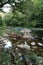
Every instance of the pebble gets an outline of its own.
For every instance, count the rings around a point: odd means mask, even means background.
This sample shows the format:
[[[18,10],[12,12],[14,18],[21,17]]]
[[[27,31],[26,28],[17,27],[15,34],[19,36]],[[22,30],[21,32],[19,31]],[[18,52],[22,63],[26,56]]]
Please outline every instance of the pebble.
[[[37,44],[35,42],[31,42],[31,45],[35,46],[33,45]]]
[[[43,44],[38,42],[38,44],[39,46],[43,46]]]

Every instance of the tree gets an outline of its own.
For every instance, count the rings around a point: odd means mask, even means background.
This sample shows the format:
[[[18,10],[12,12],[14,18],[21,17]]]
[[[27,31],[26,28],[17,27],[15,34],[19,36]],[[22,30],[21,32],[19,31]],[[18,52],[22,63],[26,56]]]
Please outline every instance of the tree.
[[[39,27],[43,27],[43,11],[42,13],[43,9],[43,0],[39,1],[41,0],[31,0],[33,1],[34,9],[34,15],[32,15],[32,19],[37,21],[35,22],[37,23],[33,22],[37,25],[34,26]],[[33,25],[34,25],[34,24],[33,23]]]
[[[33,27],[40,27],[42,25],[43,28],[43,14],[42,16],[43,12],[42,13],[43,9],[43,0],[39,1],[41,0],[18,0],[20,1],[16,0],[18,1],[14,0],[3,0],[1,1],[0,2],[0,8],[4,7],[2,6],[6,4],[7,4],[7,3],[11,5],[12,9],[13,16],[12,17],[9,22],[9,26],[11,24],[13,26],[17,26],[30,27],[28,26]],[[9,18],[10,18],[10,17],[9,16]],[[11,21],[11,22],[10,23],[10,21]]]

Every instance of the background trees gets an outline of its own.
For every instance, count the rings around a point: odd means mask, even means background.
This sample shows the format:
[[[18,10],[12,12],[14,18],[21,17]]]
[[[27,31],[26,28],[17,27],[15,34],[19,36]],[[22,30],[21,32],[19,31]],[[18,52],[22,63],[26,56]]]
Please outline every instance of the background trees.
[[[12,9],[11,8],[12,12],[11,13],[13,15],[10,19],[10,16],[5,20],[7,25],[16,26],[30,27],[43,27],[43,0],[39,1],[41,0],[1,0],[0,2],[0,6],[1,10],[2,8],[5,4],[10,4]],[[7,17],[8,15],[5,16]],[[8,12],[7,15],[8,14],[9,14]],[[4,19],[5,19],[5,18],[4,17]],[[5,13],[5,14],[6,14],[6,13]]]

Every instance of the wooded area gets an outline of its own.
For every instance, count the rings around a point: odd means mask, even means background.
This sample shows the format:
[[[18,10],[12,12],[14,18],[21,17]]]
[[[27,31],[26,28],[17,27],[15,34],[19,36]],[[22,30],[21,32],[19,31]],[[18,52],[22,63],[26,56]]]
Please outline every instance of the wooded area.
[[[9,26],[15,26],[26,27],[30,27],[43,28],[43,0],[16,0],[18,1],[14,0],[1,0],[0,3],[0,10],[2,14],[0,14],[0,25],[1,25],[5,22],[6,25]],[[11,5],[9,7],[10,8],[12,9],[7,13],[4,11],[3,10],[4,5],[5,5],[7,4]],[[3,17],[3,19],[1,18]],[[5,16],[3,16],[3,15],[4,15]],[[3,22],[3,23],[2,24],[2,22]],[[7,7],[7,8],[8,8],[8,7]]]

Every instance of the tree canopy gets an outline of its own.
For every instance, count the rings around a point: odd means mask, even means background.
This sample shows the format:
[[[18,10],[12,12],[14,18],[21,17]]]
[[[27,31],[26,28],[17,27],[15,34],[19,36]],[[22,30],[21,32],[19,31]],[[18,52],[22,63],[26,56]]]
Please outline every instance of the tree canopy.
[[[13,10],[12,11],[11,13],[7,13],[7,15],[5,15],[4,20],[6,16],[7,17],[8,15],[8,17],[5,21],[5,23],[8,25],[17,26],[30,27],[28,26],[33,27],[43,27],[43,0],[39,1],[41,0],[1,0],[0,3],[0,11],[2,11],[3,6],[6,4],[10,4],[12,9],[9,11]],[[9,14],[12,14],[12,16],[11,18]],[[8,7],[7,6],[7,8],[8,8]],[[5,12],[5,14],[6,14],[6,13]]]

